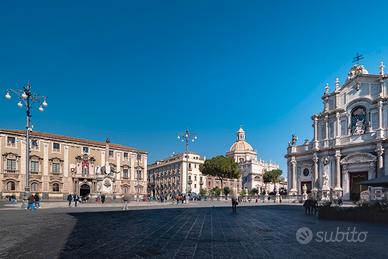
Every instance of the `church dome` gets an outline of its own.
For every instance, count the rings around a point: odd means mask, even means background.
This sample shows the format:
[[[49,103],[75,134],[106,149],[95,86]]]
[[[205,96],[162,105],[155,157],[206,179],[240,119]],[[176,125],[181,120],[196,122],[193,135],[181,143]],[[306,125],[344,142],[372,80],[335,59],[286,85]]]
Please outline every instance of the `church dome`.
[[[245,141],[236,141],[230,148],[230,152],[241,151],[253,151],[253,149],[251,145]]]
[[[237,136],[236,142],[230,147],[230,152],[243,151],[253,151],[253,149],[251,145],[245,141],[245,132],[241,127],[237,132],[236,134]]]

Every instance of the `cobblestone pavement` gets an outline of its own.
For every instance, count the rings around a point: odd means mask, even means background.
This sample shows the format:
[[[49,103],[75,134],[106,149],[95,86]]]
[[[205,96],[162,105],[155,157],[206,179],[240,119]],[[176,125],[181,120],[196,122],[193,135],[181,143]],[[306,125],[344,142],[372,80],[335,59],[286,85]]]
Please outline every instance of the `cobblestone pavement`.
[[[169,258],[388,258],[388,226],[338,221],[322,221],[313,216],[305,216],[300,206],[279,205],[275,206],[238,207],[237,214],[232,214],[231,208],[219,207],[190,208],[182,206],[178,208],[133,208],[128,211],[121,211],[116,208],[63,208],[32,211],[18,210],[8,210],[0,211],[0,258],[138,258],[146,257]],[[318,231],[326,231],[335,235],[338,226],[340,232],[353,231],[355,226],[357,232],[368,231],[366,242],[361,243],[347,242],[336,242],[324,243],[316,241]],[[312,230],[314,238],[310,243],[303,245],[296,241],[296,231],[302,227],[307,227]]]

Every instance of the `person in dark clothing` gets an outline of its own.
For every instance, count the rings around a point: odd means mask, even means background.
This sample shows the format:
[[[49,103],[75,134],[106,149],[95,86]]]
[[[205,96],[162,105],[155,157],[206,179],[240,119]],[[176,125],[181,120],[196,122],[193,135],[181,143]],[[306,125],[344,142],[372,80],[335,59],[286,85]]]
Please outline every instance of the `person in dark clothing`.
[[[104,204],[106,198],[104,194],[102,194],[101,197],[101,203]]]
[[[237,208],[238,202],[236,197],[234,195],[232,198],[232,212],[235,213],[237,212]]]
[[[77,194],[73,194],[73,199],[75,206],[76,208],[78,203],[79,198]]]
[[[69,207],[71,207],[71,203],[73,198],[71,194],[70,193],[67,197],[67,201],[69,202]]]
[[[36,208],[40,208],[40,198],[38,193],[36,193],[34,197],[35,205]]]

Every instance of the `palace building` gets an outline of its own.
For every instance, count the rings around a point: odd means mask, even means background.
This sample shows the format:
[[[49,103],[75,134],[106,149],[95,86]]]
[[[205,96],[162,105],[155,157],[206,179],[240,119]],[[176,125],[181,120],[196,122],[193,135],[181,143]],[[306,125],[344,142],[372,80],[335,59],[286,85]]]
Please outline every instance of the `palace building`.
[[[108,197],[113,197],[124,194],[141,198],[146,195],[147,152],[116,144],[111,144],[109,140],[101,142],[38,132],[30,132],[30,146],[29,187],[31,192],[40,194],[45,199],[62,199],[70,193],[75,193],[81,196],[95,197],[104,193]],[[0,152],[2,160],[0,164],[0,196],[14,195],[21,198],[25,189],[26,179],[26,142],[25,131],[19,130],[0,130]]]
[[[257,158],[257,153],[252,147],[245,139],[245,132],[241,127],[236,133],[236,141],[232,145],[226,155],[233,158],[239,165],[241,173],[240,186],[249,190],[256,188],[261,193],[264,191],[271,192],[274,188],[273,184],[265,184],[263,181],[263,174],[267,171],[275,169],[280,169],[279,165],[275,163],[271,162],[267,162]]]
[[[193,192],[198,194],[201,188],[205,188],[204,186],[206,183],[205,178],[200,171],[200,165],[204,163],[204,159],[196,153],[192,152],[186,152],[188,153],[177,154],[165,159],[157,161],[149,165],[148,166],[148,194],[152,197],[158,198],[163,197],[174,197],[179,194],[184,194]]]
[[[153,197],[158,198],[162,197],[167,198],[175,197],[178,194],[183,194],[194,193],[199,194],[201,189],[211,190],[216,187],[221,188],[221,182],[219,178],[214,176],[206,176],[201,174],[200,167],[204,162],[206,160],[198,154],[193,152],[189,152],[181,154],[176,154],[163,160],[159,160],[149,165],[148,166],[148,194]],[[232,190],[237,193],[241,190],[241,179],[234,179],[224,178],[222,185],[224,187],[228,187]]]
[[[335,84],[335,89],[330,93],[328,83],[322,97],[323,103],[323,111],[312,116],[314,133],[312,141],[306,140],[302,145],[297,145],[297,137],[293,136],[287,150],[286,158],[288,162],[288,182],[290,193],[299,195],[312,192],[326,198],[331,194],[342,195],[347,200],[358,200],[361,192],[365,189],[359,182],[388,174],[388,152],[384,152],[388,147],[388,91],[387,76],[384,72],[384,66],[381,62],[378,74],[369,74],[363,65],[357,64],[352,67],[345,82],[342,86],[337,78]]]

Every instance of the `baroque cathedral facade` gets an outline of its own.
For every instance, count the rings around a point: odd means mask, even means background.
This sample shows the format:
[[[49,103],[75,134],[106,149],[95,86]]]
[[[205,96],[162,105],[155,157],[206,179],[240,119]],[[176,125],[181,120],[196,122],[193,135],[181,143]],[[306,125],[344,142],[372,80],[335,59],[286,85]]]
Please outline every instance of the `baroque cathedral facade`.
[[[376,178],[383,175],[388,175],[388,153],[384,151],[388,149],[388,89],[387,76],[384,72],[384,64],[380,63],[378,74],[369,74],[363,65],[355,64],[351,69],[344,84],[340,85],[339,78],[336,79],[334,91],[330,91],[327,83],[323,97],[323,111],[311,117],[314,131],[312,141],[307,140],[299,146],[295,135],[289,143],[286,156],[288,164],[288,187],[290,194],[299,195],[310,193],[324,198],[334,194],[342,197],[346,200],[360,200],[360,193],[366,189],[360,182],[366,180]]]

